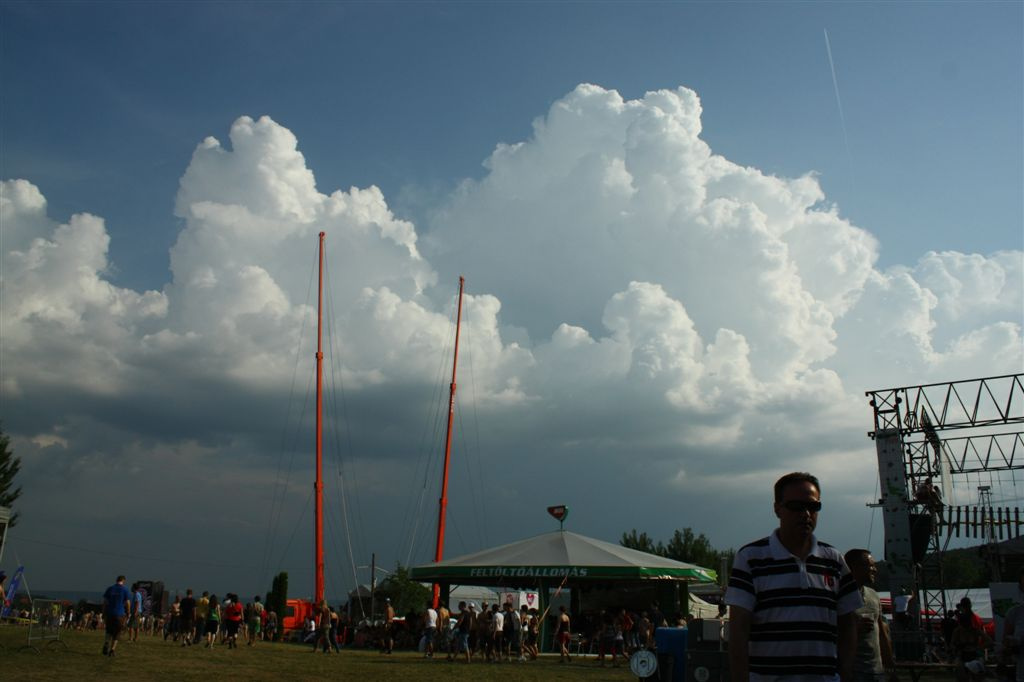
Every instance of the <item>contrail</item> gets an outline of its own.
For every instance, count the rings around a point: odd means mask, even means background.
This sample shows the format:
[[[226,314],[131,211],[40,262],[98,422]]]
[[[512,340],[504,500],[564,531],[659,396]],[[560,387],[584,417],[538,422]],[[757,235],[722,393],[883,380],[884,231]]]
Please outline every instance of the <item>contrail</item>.
[[[827,29],[823,29],[830,68],[834,87],[834,91],[840,118],[841,125],[845,147],[852,177],[853,164],[844,113],[839,90],[837,77],[835,68]]]

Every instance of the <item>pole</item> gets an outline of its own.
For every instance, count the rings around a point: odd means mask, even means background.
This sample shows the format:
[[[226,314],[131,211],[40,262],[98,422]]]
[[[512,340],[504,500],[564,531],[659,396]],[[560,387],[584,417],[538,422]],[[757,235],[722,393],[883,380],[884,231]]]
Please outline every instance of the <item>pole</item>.
[[[374,618],[375,608],[376,575],[375,557],[375,553],[372,553],[371,564],[371,594],[370,623],[372,627],[375,622]]]
[[[315,582],[314,601],[317,605],[324,600],[323,518],[323,503],[322,499],[323,485],[321,474],[322,466],[322,366],[323,362],[322,341],[322,306],[324,251],[325,232],[319,232],[319,239],[318,308],[316,367],[316,475],[314,487],[315,491]]]
[[[454,412],[454,402],[456,390],[456,374],[459,344],[464,284],[464,277],[459,276],[459,291],[457,309],[457,320],[455,337],[452,376],[450,387],[449,405],[441,495],[439,502],[439,513],[435,557],[435,564],[443,559],[443,552],[448,486],[448,480]],[[437,609],[440,599],[440,587],[439,583],[433,583],[433,608]]]

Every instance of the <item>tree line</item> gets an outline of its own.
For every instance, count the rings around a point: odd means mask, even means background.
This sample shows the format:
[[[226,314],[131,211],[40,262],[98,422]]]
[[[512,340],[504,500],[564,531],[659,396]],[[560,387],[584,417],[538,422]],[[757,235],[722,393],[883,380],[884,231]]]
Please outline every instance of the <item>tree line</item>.
[[[620,545],[629,548],[714,570],[718,572],[722,572],[722,561],[725,560],[725,572],[730,571],[735,553],[733,549],[718,550],[713,547],[710,540],[702,533],[696,535],[691,527],[675,530],[668,542],[655,541],[645,532],[638,532],[635,528],[622,535]]]

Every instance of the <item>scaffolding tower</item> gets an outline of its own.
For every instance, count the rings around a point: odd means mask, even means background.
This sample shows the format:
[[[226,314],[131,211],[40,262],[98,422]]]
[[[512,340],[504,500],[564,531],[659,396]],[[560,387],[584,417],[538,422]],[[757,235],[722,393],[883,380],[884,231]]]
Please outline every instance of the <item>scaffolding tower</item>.
[[[1019,536],[1024,522],[1019,508],[993,507],[991,489],[979,491],[982,498],[975,504],[950,506],[942,495],[950,495],[958,479],[974,473],[1024,470],[1024,440],[1021,429],[1008,428],[1024,423],[1024,373],[992,377],[870,391],[866,392],[874,412],[874,430],[868,434],[876,443],[885,533],[885,558],[889,567],[889,591],[894,598],[900,595],[916,596],[924,634],[931,636],[940,629],[930,620],[942,618],[947,608],[942,571],[942,556],[952,536],[980,537],[986,540],[987,558],[994,575],[999,573],[998,538]]]

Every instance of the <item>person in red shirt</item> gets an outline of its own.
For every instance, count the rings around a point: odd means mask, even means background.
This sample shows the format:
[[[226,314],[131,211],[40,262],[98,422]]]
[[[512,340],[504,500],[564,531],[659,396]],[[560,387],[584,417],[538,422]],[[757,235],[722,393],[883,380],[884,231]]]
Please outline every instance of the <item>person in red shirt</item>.
[[[223,610],[228,646],[229,648],[237,648],[237,637],[239,629],[243,619],[244,611],[243,607],[236,594],[229,594]]]

